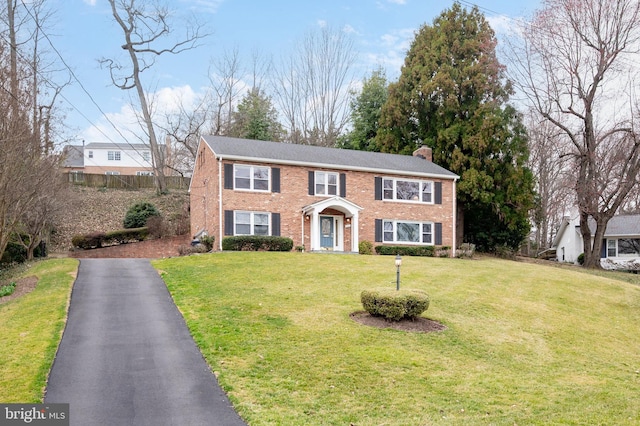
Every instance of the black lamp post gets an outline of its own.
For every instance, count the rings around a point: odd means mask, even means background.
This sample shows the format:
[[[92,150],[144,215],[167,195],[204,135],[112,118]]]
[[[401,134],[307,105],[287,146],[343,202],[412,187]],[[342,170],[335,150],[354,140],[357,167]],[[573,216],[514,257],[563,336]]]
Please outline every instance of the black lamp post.
[[[396,276],[397,291],[399,291],[400,285],[400,268],[402,261],[401,257],[398,253],[395,258],[395,264],[397,268],[397,278]]]

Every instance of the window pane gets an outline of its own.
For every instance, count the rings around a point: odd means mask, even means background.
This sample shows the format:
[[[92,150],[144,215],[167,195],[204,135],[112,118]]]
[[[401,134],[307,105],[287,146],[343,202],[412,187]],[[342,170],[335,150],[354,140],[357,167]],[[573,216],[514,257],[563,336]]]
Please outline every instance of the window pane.
[[[618,256],[625,257],[635,257],[640,251],[640,239],[618,239]]]
[[[254,214],[254,223],[257,225],[268,225],[269,221],[269,215],[267,214]]]
[[[263,167],[257,167],[255,168],[254,169],[254,178],[257,179],[264,180],[268,180],[269,176],[269,168]]]
[[[318,195],[324,195],[325,193],[325,188],[324,184],[320,184],[316,183],[315,188],[315,193]]]
[[[408,242],[420,242],[420,227],[418,223],[397,222],[397,241]]]
[[[336,195],[337,193],[337,186],[335,185],[329,185],[328,188],[328,194],[331,195]]]
[[[236,178],[235,183],[235,188],[242,189],[250,189],[250,179],[246,178]]]
[[[423,202],[431,202],[432,200],[432,187],[431,182],[424,182],[423,184],[422,199]]]
[[[269,184],[268,180],[255,180],[254,183],[254,189],[257,190],[265,190],[265,191],[269,189]]]
[[[254,226],[254,235],[264,236],[268,236],[268,225],[258,225]]]
[[[250,222],[250,215],[252,215],[248,212],[235,212],[235,222],[238,223],[249,224]]]
[[[423,224],[422,227],[422,242],[425,243],[429,243],[429,245],[432,241],[432,233],[431,224]]]
[[[250,167],[244,166],[235,166],[235,174],[236,178],[244,178],[248,179],[250,178],[250,174],[251,172]]]
[[[328,184],[331,185],[337,185],[337,175],[335,174],[329,174],[327,175],[328,179]]]
[[[419,182],[400,181],[396,181],[396,199],[401,200],[419,200]]]
[[[607,256],[610,257],[616,257],[617,255],[617,240],[613,240],[609,239],[611,240],[607,240]]]
[[[251,228],[249,224],[236,224],[236,228],[235,233],[237,235],[250,235],[250,230]]]
[[[383,182],[383,199],[393,199],[393,180],[384,179]]]

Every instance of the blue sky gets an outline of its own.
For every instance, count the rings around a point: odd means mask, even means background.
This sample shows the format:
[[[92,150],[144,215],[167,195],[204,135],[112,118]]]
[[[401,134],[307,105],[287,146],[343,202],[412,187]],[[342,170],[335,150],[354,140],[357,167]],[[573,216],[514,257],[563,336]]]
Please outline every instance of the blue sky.
[[[325,24],[347,31],[353,39],[358,58],[356,73],[361,79],[381,64],[385,69],[390,82],[398,77],[403,59],[415,32],[421,25],[428,23],[453,4],[453,0],[331,0],[317,1],[289,0],[169,0],[165,2],[180,17],[193,12],[211,34],[198,49],[175,56],[166,56],[150,71],[142,75],[150,91],[160,94],[160,99],[166,99],[177,93],[186,93],[191,96],[208,83],[207,74],[210,64],[229,50],[236,49],[246,58],[256,51],[276,59],[289,53],[297,41],[301,40],[307,32]],[[47,31],[54,46],[78,78],[65,90],[63,107],[67,109],[67,124],[73,128],[67,133],[71,143],[106,141],[118,142],[119,136],[104,118],[103,113],[108,115],[111,121],[124,127],[131,126],[133,113],[128,107],[128,94],[110,85],[109,71],[99,68],[98,59],[120,54],[123,37],[112,18],[107,0],[52,0],[57,12]],[[499,34],[514,20],[529,16],[541,4],[540,0],[477,0],[460,2],[465,6],[476,4],[488,19],[495,31]]]

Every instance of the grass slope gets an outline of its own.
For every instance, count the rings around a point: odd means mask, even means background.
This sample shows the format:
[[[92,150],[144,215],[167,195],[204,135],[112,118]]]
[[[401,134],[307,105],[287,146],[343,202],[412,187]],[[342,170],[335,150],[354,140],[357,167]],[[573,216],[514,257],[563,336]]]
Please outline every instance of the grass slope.
[[[423,289],[431,296],[431,306],[424,316],[445,324],[448,330],[428,335],[365,327],[349,319],[349,313],[362,309],[358,298],[362,289],[395,284],[393,257],[241,252],[213,254],[155,261],[201,350],[242,417],[252,426],[277,424],[298,425],[351,424],[359,425],[494,424],[638,424],[640,417],[640,344],[638,328],[640,321],[640,287],[572,270],[493,259],[471,260],[404,257],[402,268],[402,286]]]
[[[42,403],[47,378],[60,341],[66,320],[68,302],[78,263],[76,259],[58,259],[38,262],[24,272],[23,276],[37,276],[39,280],[35,290],[16,299],[0,305],[0,321],[2,333],[0,348],[0,401],[4,403]]]

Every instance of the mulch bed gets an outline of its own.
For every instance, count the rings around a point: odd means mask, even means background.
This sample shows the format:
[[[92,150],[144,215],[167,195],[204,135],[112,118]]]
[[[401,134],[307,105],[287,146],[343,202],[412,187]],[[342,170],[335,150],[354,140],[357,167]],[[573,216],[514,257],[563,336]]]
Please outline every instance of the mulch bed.
[[[16,280],[16,286],[13,293],[11,295],[0,297],[0,304],[5,303],[11,300],[15,299],[32,291],[36,288],[38,280],[37,276],[31,276],[23,278]]]
[[[382,317],[371,316],[368,312],[362,311],[357,311],[349,315],[355,321],[361,324],[368,326],[380,328],[390,328],[402,331],[410,332],[423,333],[436,332],[445,330],[446,326],[436,321],[427,318],[419,317],[414,320],[405,319],[400,321],[389,321]]]

